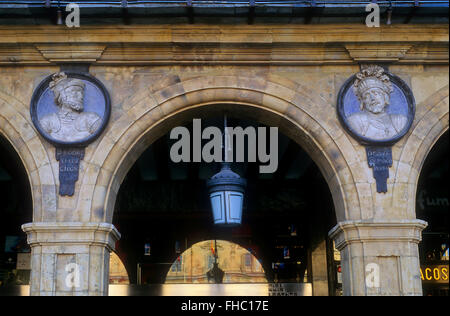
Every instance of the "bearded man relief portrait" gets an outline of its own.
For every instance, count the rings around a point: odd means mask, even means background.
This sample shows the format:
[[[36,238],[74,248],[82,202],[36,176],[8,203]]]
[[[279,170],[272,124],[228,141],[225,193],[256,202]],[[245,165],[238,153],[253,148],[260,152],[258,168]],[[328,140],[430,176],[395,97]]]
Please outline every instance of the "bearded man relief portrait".
[[[41,135],[48,141],[57,146],[86,146],[97,138],[105,128],[108,122],[111,110],[109,94],[104,85],[98,79],[86,72],[66,72],[63,71],[53,74],[42,80],[34,92],[32,98],[30,106],[30,112],[33,123]]]
[[[388,76],[384,74],[383,68],[376,66],[372,66],[362,70],[362,71],[356,75],[356,79],[354,83],[354,91],[360,103],[360,112],[351,115],[348,119],[350,126],[358,133],[368,138],[378,140],[391,138],[400,133],[407,123],[407,116],[399,114],[390,114],[385,111],[390,102],[390,96],[393,91],[392,85]]]
[[[81,79],[69,78],[63,72],[53,75],[52,80],[49,85],[54,94],[54,100],[59,109],[58,112],[49,114],[45,116],[40,120],[40,124],[45,132],[49,134],[53,139],[66,142],[78,141],[86,138],[95,133],[102,123],[102,119],[98,114],[91,112],[84,112],[84,104],[85,84]]]
[[[377,65],[364,65],[360,72],[355,75],[353,79],[343,86],[342,97],[340,97],[338,106],[341,118],[354,136],[365,141],[384,142],[400,137],[408,130],[408,126],[411,122],[413,118],[414,107],[412,98],[408,92],[409,88],[398,78],[393,82],[393,75],[388,73],[381,67]]]

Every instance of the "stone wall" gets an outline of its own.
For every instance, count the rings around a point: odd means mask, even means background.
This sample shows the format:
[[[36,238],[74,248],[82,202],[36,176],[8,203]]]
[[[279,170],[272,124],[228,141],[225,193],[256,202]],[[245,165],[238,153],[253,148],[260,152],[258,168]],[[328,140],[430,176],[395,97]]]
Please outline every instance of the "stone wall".
[[[423,162],[435,142],[448,128],[449,93],[448,64],[448,25],[400,25],[370,29],[355,25],[315,26],[184,26],[167,26],[91,27],[69,30],[59,26],[21,27],[0,27],[0,131],[12,144],[20,156],[29,176],[33,200],[33,222],[25,226],[33,252],[31,294],[106,294],[108,252],[119,235],[111,224],[116,196],[123,178],[142,152],[155,140],[176,125],[197,115],[207,115],[224,108],[269,125],[276,126],[305,150],[319,167],[332,193],[338,225],[330,233],[340,248],[342,256],[344,295],[421,295],[417,242],[426,223],[415,219],[416,186]],[[38,134],[31,121],[29,107],[33,91],[44,78],[59,70],[58,63],[90,63],[90,72],[104,84],[111,95],[112,109],[110,122],[100,138],[86,148],[73,197],[58,196],[58,163],[55,158],[55,149]],[[405,81],[412,90],[416,101],[416,115],[410,131],[392,147],[393,165],[389,170],[388,193],[377,193],[372,171],[367,164],[365,149],[343,129],[336,115],[337,93],[346,79],[358,71],[361,63],[382,64]],[[79,263],[89,280],[97,280],[101,287],[86,283],[76,290],[58,287],[58,278],[64,271],[44,269],[47,261],[62,255],[73,255],[70,260]],[[377,288],[368,288],[365,281],[368,263],[375,263],[380,267],[381,282]],[[391,280],[386,278],[393,273],[396,277]]]

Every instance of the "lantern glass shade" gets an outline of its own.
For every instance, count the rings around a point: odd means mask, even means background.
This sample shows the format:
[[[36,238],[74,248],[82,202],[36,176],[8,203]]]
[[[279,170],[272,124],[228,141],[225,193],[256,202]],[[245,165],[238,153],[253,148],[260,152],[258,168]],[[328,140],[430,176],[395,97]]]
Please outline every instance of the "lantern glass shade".
[[[236,226],[241,224],[244,195],[242,192],[232,191],[218,191],[210,193],[210,197],[214,221],[216,225]]]
[[[207,182],[214,220],[215,225],[230,226],[236,226],[241,224],[244,195],[244,189],[246,185],[246,180],[242,178],[237,174],[232,171],[228,163],[223,163],[220,172],[216,174],[210,179]]]

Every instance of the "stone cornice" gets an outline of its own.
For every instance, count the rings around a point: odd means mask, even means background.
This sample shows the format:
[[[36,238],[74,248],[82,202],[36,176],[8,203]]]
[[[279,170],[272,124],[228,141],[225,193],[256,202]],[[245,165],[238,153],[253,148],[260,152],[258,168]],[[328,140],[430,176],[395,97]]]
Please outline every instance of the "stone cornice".
[[[82,42],[91,43],[210,43],[324,43],[377,42],[448,42],[449,33],[447,24],[427,25],[402,25],[382,26],[378,28],[369,28],[364,25],[345,24],[309,25],[209,25],[195,24],[197,25],[172,24],[170,25],[135,25],[131,26],[119,25],[93,26],[82,26],[78,28],[68,28],[64,26],[0,26],[0,43],[78,43]]]
[[[38,246],[49,245],[51,246],[65,244],[78,245],[82,244],[95,245],[101,245],[106,247],[110,250],[114,250],[115,242],[120,239],[120,234],[114,226],[114,225],[107,223],[92,223],[70,222],[53,223],[41,222],[35,222],[22,225],[22,229],[27,235],[28,242],[31,247]]]
[[[33,27],[17,26],[0,27],[0,65],[27,65],[54,64],[62,62],[79,62],[110,65],[219,64],[317,65],[338,64],[355,64],[361,62],[383,62],[421,64],[448,64],[448,25],[399,25],[376,28],[354,25],[228,25],[160,25],[128,26],[118,25],[116,26],[86,26],[70,29],[63,26],[37,26]]]
[[[65,62],[95,62],[99,59],[106,47],[105,45],[94,44],[88,43],[75,44],[39,44],[34,46],[42,55],[46,60],[52,63]]]
[[[379,221],[365,221],[361,220],[353,221],[346,221],[338,223],[329,233],[329,237],[335,241],[336,249],[341,250],[351,243],[372,242],[408,242],[419,243],[421,240],[421,231],[426,228],[427,224],[425,221],[417,220]]]
[[[369,42],[365,43],[357,43],[343,44],[349,53],[350,56],[353,60],[366,62],[370,61],[395,62],[405,57],[406,53],[413,47],[413,43],[390,43],[392,42],[378,43]]]

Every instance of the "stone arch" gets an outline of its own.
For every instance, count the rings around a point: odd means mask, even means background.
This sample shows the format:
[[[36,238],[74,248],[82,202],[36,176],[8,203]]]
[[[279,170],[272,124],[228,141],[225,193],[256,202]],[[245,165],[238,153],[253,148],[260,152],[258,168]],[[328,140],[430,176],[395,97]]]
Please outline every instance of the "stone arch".
[[[399,159],[396,178],[397,184],[394,188],[394,197],[398,197],[399,204],[406,200],[409,204],[407,208],[409,214],[405,214],[405,218],[416,218],[415,204],[417,187],[420,174],[424,163],[430,151],[438,140],[449,128],[449,86],[447,85],[434,93],[420,104],[417,105],[416,119],[403,146]]]
[[[57,206],[56,184],[51,160],[45,147],[34,128],[28,113],[24,113],[24,110],[29,108],[16,99],[0,91],[0,107],[2,110],[0,114],[0,132],[10,143],[20,158],[26,172],[30,184],[33,207],[33,221],[37,222],[46,221],[53,221]]]
[[[334,107],[302,85],[283,78],[270,75],[268,78],[252,78],[233,76],[211,76],[193,78],[182,81],[178,77],[168,86],[155,91],[147,90],[138,93],[124,103],[120,117],[109,125],[98,145],[90,148],[86,154],[87,170],[82,179],[82,188],[88,186],[85,192],[79,192],[83,199],[91,202],[87,206],[91,222],[111,222],[115,200],[121,183],[130,168],[140,155],[154,140],[168,132],[170,128],[178,124],[191,113],[200,113],[204,110],[220,105],[235,109],[239,108],[239,113],[267,124],[280,127],[282,132],[298,143],[311,157],[318,166],[327,182],[333,197],[338,221],[361,218],[361,207],[355,181],[355,177],[367,182],[366,173],[353,175],[351,164],[361,164],[362,153],[360,148],[355,147],[337,122],[336,116],[329,116],[331,111],[335,111]],[[328,107],[330,111],[324,111]]]
[[[249,254],[255,261],[259,261],[264,274],[264,281],[259,281],[263,283],[268,283],[267,278],[266,271],[269,267],[260,262],[261,258],[257,256],[257,254],[246,249],[245,246],[235,241],[231,241],[226,239],[218,239],[217,242],[218,245],[222,244],[224,246],[236,245],[241,253]],[[181,256],[190,256],[190,250],[197,248],[198,251],[201,244],[205,244],[214,241],[210,239],[203,239],[192,244],[180,254],[174,256],[173,260],[171,265],[167,265],[163,273],[162,273],[165,277],[165,281],[164,283],[168,284],[172,283],[167,281],[167,277],[169,277],[171,272],[172,267],[176,262],[177,258]],[[219,255],[219,264],[226,273],[228,267],[224,267],[221,261],[224,257]],[[224,283],[234,283],[236,282],[230,282],[224,281]],[[200,263],[204,265],[204,261]],[[240,283],[238,280],[236,283]],[[240,281],[240,282],[245,283],[241,281]],[[183,261],[186,262],[186,260]]]

